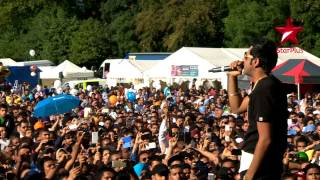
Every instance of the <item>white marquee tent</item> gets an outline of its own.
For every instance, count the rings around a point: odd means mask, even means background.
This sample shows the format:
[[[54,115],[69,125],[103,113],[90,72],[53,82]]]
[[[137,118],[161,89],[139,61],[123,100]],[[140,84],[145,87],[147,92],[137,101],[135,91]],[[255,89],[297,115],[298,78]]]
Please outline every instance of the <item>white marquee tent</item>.
[[[227,51],[223,48],[197,48],[183,47],[156,65],[152,68],[144,72],[145,76],[151,79],[161,79],[166,80],[171,82],[173,81],[177,81],[177,79],[181,79],[185,80],[189,79],[197,78],[201,80],[210,79],[214,80],[215,79],[222,81],[223,88],[226,86],[226,81],[224,81],[226,74],[224,73],[209,73],[208,70],[212,68],[224,65],[228,65],[233,60],[241,58],[245,49],[237,49],[242,52],[241,56],[236,53],[232,53]],[[171,76],[172,66],[178,66],[181,65],[194,65],[198,66],[198,76]]]
[[[240,60],[243,58],[244,52],[248,50],[248,48],[203,48],[183,47],[169,56],[165,59],[148,70],[144,71],[144,75],[150,79],[163,79],[171,81],[174,79],[187,79],[196,78],[204,80],[205,79],[218,79],[222,82],[222,86],[226,89],[227,83],[226,73],[208,73],[208,70],[212,68],[217,67],[229,65],[232,61],[236,60]],[[320,58],[317,57],[309,53],[304,50],[297,47],[291,48],[278,48],[278,64],[279,64],[289,59],[307,59],[316,64],[320,66]],[[194,77],[177,77],[171,76],[172,65],[198,65],[198,76]],[[239,80],[248,81],[249,78],[243,77]]]
[[[119,61],[114,61],[114,62],[110,64],[110,71],[107,75],[107,78],[110,79],[143,79],[143,73],[131,63],[127,59],[123,59]]]
[[[1,58],[0,61],[4,66],[16,66],[17,64],[17,62],[10,58]]]
[[[62,72],[64,77],[64,79],[76,79],[90,78],[94,77],[94,72],[85,68],[81,68],[71,62],[67,60],[66,60],[54,68],[50,69],[46,71],[40,72],[40,78],[43,79],[59,79],[59,72]]]

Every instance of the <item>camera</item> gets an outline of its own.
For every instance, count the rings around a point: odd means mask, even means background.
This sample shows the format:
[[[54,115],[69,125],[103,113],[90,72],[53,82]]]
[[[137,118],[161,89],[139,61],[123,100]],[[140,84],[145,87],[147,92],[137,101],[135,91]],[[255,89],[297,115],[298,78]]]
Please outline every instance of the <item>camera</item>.
[[[237,155],[237,156],[242,154],[240,149],[232,149],[231,154],[233,155]]]
[[[141,140],[146,140],[150,139],[150,134],[148,133],[146,133],[141,136]]]

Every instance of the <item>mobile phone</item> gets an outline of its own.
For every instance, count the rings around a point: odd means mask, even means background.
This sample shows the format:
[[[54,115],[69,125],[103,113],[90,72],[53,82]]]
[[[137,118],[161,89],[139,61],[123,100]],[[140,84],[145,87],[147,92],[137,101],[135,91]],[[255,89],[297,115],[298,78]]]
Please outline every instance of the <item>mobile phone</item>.
[[[84,118],[87,118],[92,111],[90,107],[86,107],[85,109],[84,107]]]
[[[76,124],[72,124],[67,127],[72,131],[77,130],[78,126]]]
[[[122,161],[116,160],[117,161],[112,161],[112,168],[121,168],[126,167],[126,163]]]
[[[101,112],[104,114],[105,114],[109,113],[109,109],[107,108],[103,108]]]
[[[316,151],[319,151],[320,149],[320,144],[316,144],[314,147],[315,152]]]
[[[126,119],[126,127],[129,128],[132,126],[132,120],[128,119]]]
[[[130,148],[131,146],[132,137],[131,136],[127,136],[127,137],[122,138],[123,144],[123,148]]]
[[[231,129],[229,125],[225,125],[225,131],[231,131]]]
[[[229,136],[225,136],[225,140],[226,142],[230,142],[231,141]]]
[[[208,173],[208,180],[215,180],[215,175],[212,173]]]
[[[239,149],[232,149],[231,154],[234,155],[241,155],[241,150]]]
[[[91,135],[91,140],[92,144],[97,144],[99,140],[98,133],[99,132],[92,132]]]
[[[188,133],[190,129],[190,127],[189,126],[185,126],[184,129],[184,133]]]
[[[97,124],[100,126],[104,126],[104,122],[101,121]]]
[[[156,143],[154,142],[149,143],[146,147],[146,150],[155,149],[156,147]]]
[[[80,162],[75,162],[73,165],[73,167],[79,167],[80,166]]]
[[[7,172],[6,175],[6,179],[14,179],[15,178],[15,174],[11,172]]]
[[[146,134],[141,135],[141,140],[146,140],[150,138],[150,134],[148,133],[144,133]]]
[[[207,133],[207,137],[208,139],[212,139],[212,134],[211,133]]]

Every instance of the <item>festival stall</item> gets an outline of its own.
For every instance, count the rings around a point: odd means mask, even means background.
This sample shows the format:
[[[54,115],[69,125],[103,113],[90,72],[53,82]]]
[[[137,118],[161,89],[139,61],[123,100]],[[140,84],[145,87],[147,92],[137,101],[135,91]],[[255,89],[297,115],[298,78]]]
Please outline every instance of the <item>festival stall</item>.
[[[46,71],[40,72],[40,79],[42,80],[43,84],[47,84],[51,85],[54,81],[55,80],[63,78],[63,81],[72,80],[81,80],[91,78],[95,77],[94,76],[94,72],[85,68],[81,68],[71,62],[67,60],[66,60],[54,68],[53,68]],[[63,76],[61,77],[61,72]]]

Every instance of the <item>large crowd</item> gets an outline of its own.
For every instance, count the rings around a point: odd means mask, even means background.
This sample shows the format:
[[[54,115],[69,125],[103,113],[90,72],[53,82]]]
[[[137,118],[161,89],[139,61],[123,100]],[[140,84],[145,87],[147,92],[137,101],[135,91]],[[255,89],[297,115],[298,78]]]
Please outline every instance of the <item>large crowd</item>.
[[[64,86],[62,94],[72,94],[80,99],[80,105],[68,113],[53,115],[46,117],[35,117],[33,113],[35,107],[38,102],[51,96],[57,95],[56,91],[47,87],[32,89],[14,90],[1,93],[0,118],[0,179],[62,179],[66,180],[81,179],[171,179],[220,179],[224,180],[241,178],[238,172],[241,155],[240,151],[244,136],[249,126],[246,113],[236,115],[230,112],[226,90],[212,88],[196,87],[194,81],[190,88],[172,87],[168,90],[151,87],[136,89],[132,85],[129,89],[119,85],[115,87],[94,87],[85,91],[81,89],[74,90]],[[305,93],[303,100],[298,100],[296,93],[290,93],[288,97],[288,147],[283,157],[284,172],[283,179],[287,180],[302,179],[320,179],[320,93]],[[242,89],[241,96],[247,96],[249,92]],[[134,98],[127,95],[134,93]]]

